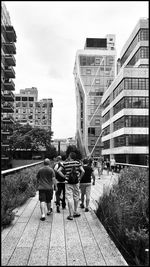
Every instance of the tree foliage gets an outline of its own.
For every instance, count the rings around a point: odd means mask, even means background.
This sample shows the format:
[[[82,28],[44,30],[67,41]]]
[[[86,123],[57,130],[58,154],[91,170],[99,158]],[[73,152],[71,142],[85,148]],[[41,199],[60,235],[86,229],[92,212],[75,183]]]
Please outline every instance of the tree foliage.
[[[14,124],[13,134],[10,138],[10,147],[13,152],[14,152],[18,149],[25,149],[25,150],[29,149],[33,151],[37,151],[41,149],[41,147],[47,150],[47,149],[51,147],[51,141],[53,133],[52,131],[43,129],[37,127],[33,128],[29,124],[23,125],[19,125],[21,124],[18,123]]]

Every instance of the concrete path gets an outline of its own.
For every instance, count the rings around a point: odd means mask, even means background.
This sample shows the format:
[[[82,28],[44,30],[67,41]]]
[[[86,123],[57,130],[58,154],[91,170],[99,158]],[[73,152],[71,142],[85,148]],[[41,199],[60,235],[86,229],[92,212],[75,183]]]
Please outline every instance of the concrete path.
[[[110,185],[115,182],[117,178],[115,175],[112,177],[106,175],[104,170],[104,175],[102,175],[101,179],[96,178],[96,182],[95,186],[92,186],[92,191],[90,205],[90,212],[84,212],[84,209],[79,208],[81,215],[80,217],[76,218],[72,221],[68,221],[66,218],[68,214],[68,209],[61,210],[61,213],[57,213],[55,203],[54,204],[55,195],[53,199],[53,214],[47,216],[45,221],[40,221],[40,208],[38,198],[38,192],[35,197],[29,199],[24,205],[17,209],[15,218],[11,226],[3,230],[1,236],[2,243],[1,262],[2,266],[51,266],[126,266],[128,265],[120,253],[95,214],[94,210],[95,210],[99,196],[103,193],[103,186]]]

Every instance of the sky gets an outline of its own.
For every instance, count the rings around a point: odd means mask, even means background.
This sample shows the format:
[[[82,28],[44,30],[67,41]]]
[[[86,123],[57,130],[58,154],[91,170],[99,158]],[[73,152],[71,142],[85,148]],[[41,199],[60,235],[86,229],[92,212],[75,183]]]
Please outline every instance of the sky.
[[[74,77],[73,72],[76,54],[77,50],[84,49],[85,42],[86,38],[105,38],[107,34],[115,34],[116,38],[116,42],[117,60],[124,45],[140,18],[148,18],[148,1],[3,1],[10,15],[11,22],[16,32],[17,37],[16,48],[16,65],[15,70],[16,74],[15,83],[15,93],[19,93],[20,89],[35,87],[38,89],[38,100],[45,98],[52,98],[53,102],[52,118],[53,139],[74,137],[76,132],[76,105]]]

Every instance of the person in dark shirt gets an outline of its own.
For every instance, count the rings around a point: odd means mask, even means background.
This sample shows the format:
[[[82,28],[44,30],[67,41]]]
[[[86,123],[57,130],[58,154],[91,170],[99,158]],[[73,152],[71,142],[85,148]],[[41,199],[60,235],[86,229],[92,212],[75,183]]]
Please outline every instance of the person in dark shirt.
[[[81,198],[81,202],[80,207],[83,208],[84,208],[84,196],[86,196],[86,203],[85,212],[88,212],[89,210],[89,206],[91,190],[91,178],[93,178],[93,185],[95,185],[95,177],[94,170],[89,164],[89,163],[88,159],[84,159],[83,162],[83,168],[85,172],[80,181]]]
[[[52,211],[51,205],[51,201],[53,197],[53,190],[54,184],[57,192],[57,182],[55,176],[54,170],[48,165],[50,165],[50,161],[47,157],[44,161],[44,166],[40,168],[37,174],[37,188],[39,191],[39,197],[41,213],[41,218],[40,218],[43,222],[45,219],[45,213],[46,203],[47,205],[47,215],[51,215],[50,214]]]

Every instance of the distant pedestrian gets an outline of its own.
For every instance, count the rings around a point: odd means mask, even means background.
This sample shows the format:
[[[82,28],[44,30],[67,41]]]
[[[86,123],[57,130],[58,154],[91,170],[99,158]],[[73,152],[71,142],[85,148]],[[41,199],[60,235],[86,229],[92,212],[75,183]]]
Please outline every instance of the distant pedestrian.
[[[47,157],[44,161],[44,166],[40,168],[37,174],[37,188],[39,191],[39,197],[41,213],[41,217],[40,220],[44,221],[45,219],[46,207],[47,205],[47,215],[50,215],[52,211],[51,202],[51,201],[53,197],[54,184],[57,191],[57,182],[55,176],[54,170],[50,167],[50,161]]]
[[[69,220],[73,220],[73,217],[79,217],[80,215],[80,213],[78,213],[78,206],[80,193],[79,186],[79,182],[81,179],[84,173],[84,170],[81,163],[80,162],[76,160],[76,153],[72,152],[71,152],[67,160],[63,162],[62,166],[58,169],[58,173],[66,180],[65,188],[66,190],[66,198],[68,202],[69,216],[66,218]],[[73,211],[72,202],[72,197],[74,201],[74,209]],[[65,174],[63,174],[62,170],[65,170]]]
[[[60,156],[57,157],[57,162],[54,167],[55,174],[56,176],[57,184],[56,199],[56,209],[59,214],[60,212],[60,199],[62,202],[62,207],[64,210],[66,206],[65,197],[65,179],[57,172],[61,165],[63,161],[62,162],[62,157]],[[60,197],[62,194],[62,200]],[[63,174],[65,174],[64,171]]]
[[[105,162],[107,173],[108,176],[109,174],[110,166],[110,162],[108,158],[106,158],[106,162]]]
[[[116,163],[114,156],[112,156],[110,160],[110,166],[112,174],[113,175]]]
[[[80,181],[81,198],[81,202],[80,207],[83,208],[84,208],[84,198],[86,195],[86,203],[85,212],[88,212],[89,210],[90,197],[91,191],[91,177],[93,180],[93,185],[95,185],[95,177],[94,170],[90,165],[89,167],[89,163],[88,159],[84,159],[83,162],[83,168],[85,172]]]
[[[97,163],[97,167],[98,175],[98,179],[100,179],[102,167],[102,163],[100,159],[101,158],[98,158]]]

